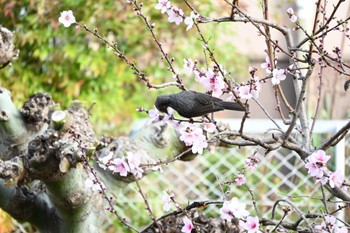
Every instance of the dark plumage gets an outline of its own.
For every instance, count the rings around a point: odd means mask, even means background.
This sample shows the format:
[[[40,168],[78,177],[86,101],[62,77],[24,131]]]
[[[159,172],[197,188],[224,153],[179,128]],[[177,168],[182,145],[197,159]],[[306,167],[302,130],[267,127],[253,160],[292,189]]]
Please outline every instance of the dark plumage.
[[[167,113],[167,108],[170,107],[177,111],[179,115],[183,117],[190,118],[195,117],[202,116],[209,113],[220,111],[227,109],[228,110],[243,111],[245,110],[242,106],[237,103],[224,101],[220,99],[206,94],[193,91],[184,91],[174,94],[170,94],[162,95],[158,96],[155,102],[155,105],[158,110],[162,112]]]

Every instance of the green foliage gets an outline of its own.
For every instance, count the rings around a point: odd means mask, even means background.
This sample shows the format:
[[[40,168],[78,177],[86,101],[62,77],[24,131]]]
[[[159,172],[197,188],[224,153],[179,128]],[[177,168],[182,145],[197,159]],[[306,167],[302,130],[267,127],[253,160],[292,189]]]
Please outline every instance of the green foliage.
[[[87,106],[97,102],[92,111],[92,120],[99,130],[104,132],[109,131],[113,134],[127,130],[131,120],[146,115],[135,111],[138,106],[152,109],[155,96],[163,92],[178,91],[174,88],[157,91],[148,91],[146,86],[135,77],[131,69],[94,37],[88,34],[81,28],[65,28],[57,22],[61,11],[71,9],[79,23],[87,25],[91,28],[97,28],[99,33],[105,36],[111,41],[117,41],[120,49],[133,61],[147,73],[153,83],[161,83],[165,81],[172,81],[172,75],[162,61],[161,56],[151,36],[141,19],[133,11],[131,5],[127,5],[124,1],[91,0],[83,1],[79,0],[75,1],[29,0],[25,1],[9,0],[0,0],[0,21],[2,25],[16,32],[16,38],[15,42],[20,51],[20,57],[12,67],[0,70],[1,79],[0,85],[11,90],[17,104],[21,104],[30,95],[37,92],[47,92],[51,94],[56,102],[65,108],[75,99],[84,101]],[[166,47],[170,47],[170,57],[175,57],[174,67],[182,74],[183,58],[202,59],[202,65],[205,65],[202,44],[198,39],[195,29],[185,32],[185,25],[176,26],[167,22],[166,14],[162,15],[159,11],[154,9],[155,1],[146,3],[143,9],[144,13],[156,24],[155,30],[160,40],[165,42]],[[218,43],[223,32],[228,30],[228,25],[204,25],[202,29],[205,36],[210,39],[210,43],[219,59],[230,72],[238,72],[231,67],[236,67],[242,59],[235,55],[234,45],[226,43]],[[210,15],[216,8],[210,0],[204,1],[194,1],[194,5],[204,14]],[[190,11],[181,0],[172,3],[180,7],[189,15]],[[193,83],[193,77],[183,76],[186,83]]]

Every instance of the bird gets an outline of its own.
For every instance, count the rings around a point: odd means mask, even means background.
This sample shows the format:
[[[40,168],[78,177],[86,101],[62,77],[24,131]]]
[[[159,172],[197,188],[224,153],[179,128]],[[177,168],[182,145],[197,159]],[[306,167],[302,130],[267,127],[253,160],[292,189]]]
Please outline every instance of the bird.
[[[222,99],[218,98],[212,96],[207,94],[194,91],[183,91],[173,94],[169,94],[159,95],[156,99],[155,103],[155,107],[161,112],[168,113],[168,107],[170,107],[175,110],[176,110],[179,115],[186,118],[191,118],[196,117],[203,116],[207,114],[219,111],[226,110],[245,111],[245,108],[239,104],[234,102],[223,101]]]

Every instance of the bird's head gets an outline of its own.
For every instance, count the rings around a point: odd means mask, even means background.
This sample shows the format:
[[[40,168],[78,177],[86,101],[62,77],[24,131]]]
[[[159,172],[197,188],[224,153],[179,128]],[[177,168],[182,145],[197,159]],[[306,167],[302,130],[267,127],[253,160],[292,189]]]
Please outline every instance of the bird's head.
[[[157,97],[155,102],[155,106],[159,111],[164,113],[168,113],[167,109],[170,105],[171,100],[169,95],[161,95]]]

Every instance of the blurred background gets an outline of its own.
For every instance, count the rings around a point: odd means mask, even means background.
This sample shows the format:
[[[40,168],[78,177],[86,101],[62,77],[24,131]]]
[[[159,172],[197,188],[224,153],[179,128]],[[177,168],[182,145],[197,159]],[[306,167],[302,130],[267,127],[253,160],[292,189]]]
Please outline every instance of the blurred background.
[[[55,102],[65,108],[74,100],[81,100],[88,106],[94,103],[91,119],[98,135],[107,134],[115,136],[128,134],[132,130],[131,123],[148,116],[144,113],[136,113],[136,107],[153,108],[155,98],[158,94],[177,92],[177,88],[168,88],[160,90],[150,90],[134,76],[131,69],[95,38],[80,28],[65,28],[57,22],[61,11],[72,10],[78,22],[98,31],[110,41],[116,41],[127,57],[145,71],[153,83],[158,84],[174,80],[161,58],[162,56],[143,22],[124,1],[98,0],[22,0],[0,0],[0,24],[16,33],[15,43],[20,50],[19,59],[8,68],[0,70],[0,85],[10,90],[18,108],[32,94],[39,92],[46,92],[53,96]],[[252,149],[231,148],[210,151],[191,163],[178,163],[174,166],[166,167],[167,173],[160,176],[153,175],[142,180],[144,187],[151,187],[148,195],[158,217],[162,214],[160,199],[163,191],[167,188],[170,181],[178,190],[179,200],[186,201],[222,198],[222,194],[230,189],[233,194],[249,199],[247,191],[243,188],[221,187],[217,183],[233,177],[243,165],[243,159],[252,154]],[[258,67],[258,75],[263,78],[265,74],[259,65],[265,61],[265,39],[258,35],[254,28],[246,24],[220,23],[213,23],[200,26],[202,31],[220,64],[224,66],[239,83],[249,80],[248,66]],[[200,91],[204,89],[195,83],[194,78],[186,75],[183,66],[183,58],[197,59],[203,68],[209,59],[204,55],[203,46],[195,29],[185,31],[186,25],[177,25],[168,23],[167,16],[154,8],[157,1],[144,1],[143,13],[156,23],[155,31],[170,57],[174,57],[174,66],[187,86]],[[313,181],[307,180],[305,172],[299,170],[303,163],[292,158],[294,155],[284,151],[271,154],[265,158],[263,154],[258,154],[264,163],[254,175],[246,179],[260,190],[273,191],[260,198],[267,204],[277,198],[276,193],[299,196],[304,192],[312,193],[313,191],[300,189],[298,192],[295,187],[313,188]],[[343,89],[344,78],[328,69],[324,79],[321,105],[323,109],[320,115],[321,119],[343,119],[347,117],[349,106],[349,95]],[[292,5],[302,22],[312,27],[313,1],[277,0],[271,2],[270,13],[273,20],[286,26],[293,27],[285,10]],[[141,227],[149,223],[149,218],[135,188],[131,184],[119,197],[120,211]],[[230,9],[224,1],[195,0],[190,1],[201,14],[209,17],[230,16]],[[261,102],[273,117],[278,117],[273,90],[269,82],[261,95]],[[311,117],[317,100],[319,81],[316,72],[308,88],[309,97],[307,101]],[[240,6],[249,14],[261,18],[260,1],[240,0]],[[281,83],[291,104],[295,102],[294,90],[290,78]],[[0,232],[12,232],[4,228],[14,229],[12,220],[1,213]],[[251,118],[263,118],[264,114],[255,104],[251,102]],[[331,49],[333,44],[342,45],[343,41],[339,34],[335,34],[328,42]],[[184,10],[186,16],[191,12],[181,0],[171,0],[173,4]],[[105,232],[115,232],[117,223],[112,218],[105,228]],[[220,117],[233,118],[240,117],[241,114],[226,112],[216,115]],[[16,232],[31,232],[36,230],[24,225],[18,225]],[[280,54],[278,63],[283,68],[288,66],[288,59]],[[314,142],[320,142],[331,130],[320,131]],[[273,38],[283,43],[283,37],[278,33],[272,32]],[[266,123],[259,122],[254,133],[262,133],[259,128]],[[349,15],[349,8],[343,7],[340,14]],[[296,40],[303,36],[296,31],[292,34]],[[343,45],[345,58],[349,48]],[[318,205],[311,207],[317,209]]]
[[[147,73],[153,83],[159,84],[165,81],[172,81],[172,76],[161,59],[161,55],[141,19],[134,14],[131,6],[122,1],[103,0],[99,1],[81,1],[31,0],[27,1],[7,0],[0,0],[0,24],[9,29],[16,32],[16,43],[20,51],[20,57],[11,67],[0,71],[1,76],[0,85],[11,90],[16,103],[20,104],[33,93],[40,92],[48,92],[63,108],[69,105],[75,99],[83,101],[88,105],[96,102],[92,115],[92,120],[100,133],[118,134],[128,132],[130,120],[146,116],[135,111],[138,106],[153,108],[155,97],[161,93],[179,91],[175,88],[156,91],[150,90],[134,76],[131,69],[95,38],[79,28],[64,28],[58,21],[61,11],[72,9],[77,21],[88,26],[93,29],[97,28],[99,32],[109,40],[118,42],[119,47],[131,61],[133,61]],[[184,57],[204,59],[202,46],[195,34],[195,29],[187,32],[184,25],[178,26],[167,22],[167,17],[154,8],[156,0],[153,4],[145,4],[143,11],[156,25],[155,31],[160,39],[164,43],[164,47],[175,59],[174,65],[181,75]],[[247,63],[247,59],[240,57],[231,41],[222,42],[219,37],[232,34],[233,30],[226,30],[231,26],[227,24],[220,27],[213,25],[206,25],[204,32],[210,40],[217,55],[223,63],[225,60],[233,73],[238,74],[243,71],[242,64]],[[222,13],[222,10],[208,0],[203,1],[194,1],[199,11],[206,15],[212,15],[215,11]],[[173,2],[183,9],[186,9],[182,1]],[[193,77],[187,77],[186,83],[194,82]]]

